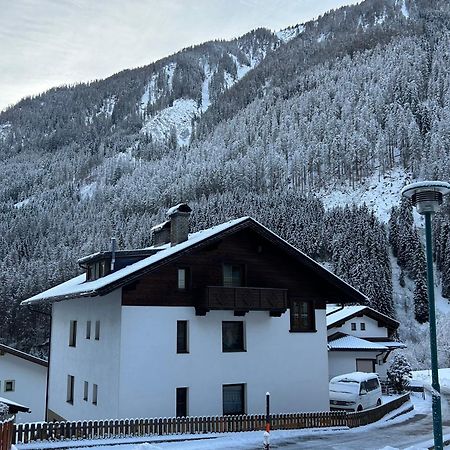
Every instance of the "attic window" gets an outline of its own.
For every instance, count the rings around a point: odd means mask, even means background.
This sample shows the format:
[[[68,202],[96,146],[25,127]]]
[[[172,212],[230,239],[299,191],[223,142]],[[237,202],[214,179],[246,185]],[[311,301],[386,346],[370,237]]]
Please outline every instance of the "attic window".
[[[87,271],[87,280],[91,281],[102,277],[108,274],[108,264],[106,260],[102,260],[96,262],[89,265]]]

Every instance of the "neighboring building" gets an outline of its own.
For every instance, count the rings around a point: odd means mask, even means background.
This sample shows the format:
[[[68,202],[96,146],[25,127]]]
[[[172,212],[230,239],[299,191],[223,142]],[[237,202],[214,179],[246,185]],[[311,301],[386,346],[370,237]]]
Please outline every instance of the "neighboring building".
[[[47,361],[17,350],[6,345],[0,344],[0,396],[12,402],[11,404],[25,405],[30,409],[31,413],[27,413],[21,412],[17,415],[16,422],[26,422],[41,421],[45,419],[46,396],[47,374]]]
[[[265,408],[265,392],[271,392],[271,408],[273,412],[329,410],[326,317],[326,302],[366,301],[363,295],[251,218],[244,217],[189,235],[190,208],[184,203],[168,210],[169,220],[153,228],[153,246],[142,250],[101,252],[80,259],[79,263],[86,273],[26,300],[23,305],[49,301],[53,303],[48,407],[49,419],[88,419],[264,413]]]
[[[329,379],[339,375],[356,371],[363,372],[377,372],[382,380],[386,377],[386,373],[390,360],[390,356],[393,350],[406,347],[403,343],[395,341],[393,337],[399,325],[397,321],[366,306],[348,306],[328,305],[326,311],[327,317],[329,360]]]

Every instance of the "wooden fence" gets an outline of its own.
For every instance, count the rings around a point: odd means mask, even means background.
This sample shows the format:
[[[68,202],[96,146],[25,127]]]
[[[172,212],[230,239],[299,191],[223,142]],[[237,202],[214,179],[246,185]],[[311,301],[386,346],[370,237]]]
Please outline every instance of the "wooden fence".
[[[67,422],[48,422],[21,424],[14,425],[13,443],[27,443],[35,441],[49,441],[88,439],[98,439],[133,436],[137,437],[141,436],[238,432],[265,430],[265,415],[241,415],[239,416],[215,416],[171,418],[91,421]],[[271,414],[271,430],[335,427],[354,427],[368,424],[377,421],[409,400],[409,393],[397,399],[379,407],[357,413],[333,412],[279,414]]]
[[[13,428],[14,424],[14,417],[12,417],[4,421],[0,421],[0,450],[10,450],[14,434]]]

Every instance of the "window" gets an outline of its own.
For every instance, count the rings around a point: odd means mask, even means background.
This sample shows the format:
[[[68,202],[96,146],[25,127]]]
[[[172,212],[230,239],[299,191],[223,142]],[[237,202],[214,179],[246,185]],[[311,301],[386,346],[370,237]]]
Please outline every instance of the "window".
[[[89,385],[87,381],[84,381],[84,390],[83,399],[84,401],[88,401],[88,391]]]
[[[90,339],[91,337],[91,321],[87,321],[86,326],[86,339]]]
[[[245,384],[233,384],[231,385],[223,385],[223,415],[238,415],[245,414]]]
[[[361,331],[365,331],[366,327],[365,328],[365,323],[360,323],[360,329]]]
[[[186,387],[176,388],[176,417],[184,417],[188,416],[188,410],[187,406],[188,398],[188,388]]]
[[[240,265],[235,265],[225,264],[223,267],[223,286],[228,287],[238,287],[243,286],[243,267]]]
[[[95,340],[99,340],[100,334],[100,322],[99,320],[95,322]]]
[[[69,341],[69,346],[74,347],[76,346],[77,325],[77,320],[73,320],[71,321],[70,322]]]
[[[178,289],[182,290],[189,289],[190,281],[190,273],[189,269],[185,268],[179,268],[178,271]]]
[[[97,384],[93,384],[92,395],[92,404],[97,405],[98,399],[98,386]]]
[[[357,328],[356,323],[351,323],[351,329],[352,331],[356,331]]]
[[[290,331],[292,332],[315,331],[314,310],[312,302],[296,300],[291,300],[290,317]]]
[[[356,370],[359,372],[363,372],[370,373],[375,372],[375,368],[376,360],[368,359],[356,359]]]
[[[68,375],[67,380],[67,396],[66,401],[71,404],[75,403],[74,402],[74,376],[70,375]]]
[[[222,324],[222,352],[234,352],[245,351],[244,338],[244,323],[241,321],[223,321]]]
[[[181,321],[177,321],[177,353],[189,353],[188,344],[188,321],[180,320]]]
[[[366,387],[368,391],[371,391],[376,390],[379,386],[379,382],[377,378],[371,378],[373,379],[366,380]]]
[[[14,392],[15,390],[15,380],[5,380],[4,383],[4,392]]]

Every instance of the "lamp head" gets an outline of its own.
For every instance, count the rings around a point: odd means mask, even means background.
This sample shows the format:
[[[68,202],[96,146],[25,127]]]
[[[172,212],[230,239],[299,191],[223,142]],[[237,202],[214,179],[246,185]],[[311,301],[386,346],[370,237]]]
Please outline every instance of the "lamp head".
[[[417,210],[419,214],[434,213],[438,211],[443,200],[443,195],[444,195],[450,192],[450,184],[442,181],[424,181],[407,185],[402,189],[401,194],[403,196],[410,199]]]

